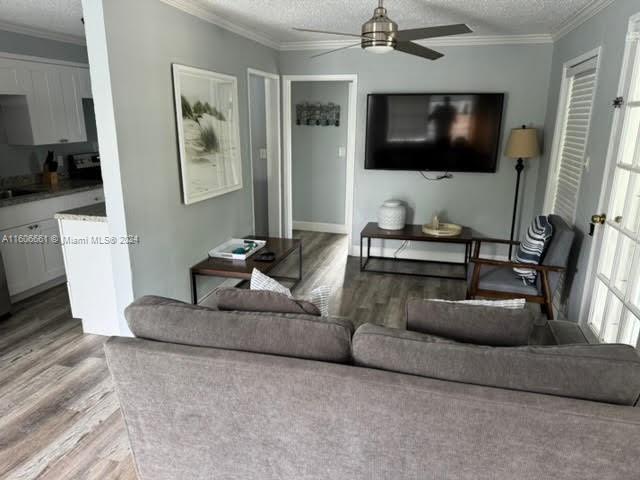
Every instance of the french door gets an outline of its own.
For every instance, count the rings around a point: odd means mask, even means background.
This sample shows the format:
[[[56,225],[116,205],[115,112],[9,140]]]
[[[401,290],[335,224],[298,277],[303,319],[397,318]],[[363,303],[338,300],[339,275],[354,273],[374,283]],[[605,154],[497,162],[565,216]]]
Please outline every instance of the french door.
[[[602,343],[625,343],[638,348],[640,333],[640,58],[639,35],[630,35],[626,51],[625,67],[623,67],[623,98],[619,102],[621,124],[614,134],[615,141],[611,143],[616,152],[612,158],[615,163],[609,168],[613,179],[605,213],[594,217],[594,223],[601,223],[604,227],[601,246],[594,264],[595,268],[588,320],[588,325]],[[631,32],[640,31],[640,17],[635,25],[631,21]]]

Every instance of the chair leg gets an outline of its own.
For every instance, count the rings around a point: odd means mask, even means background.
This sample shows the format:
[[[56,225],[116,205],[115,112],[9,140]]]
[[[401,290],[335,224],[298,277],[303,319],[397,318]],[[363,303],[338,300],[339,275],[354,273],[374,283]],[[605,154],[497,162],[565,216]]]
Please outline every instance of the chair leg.
[[[553,320],[554,318],[552,301],[553,301],[552,295],[549,284],[548,272],[546,270],[542,272],[542,284],[545,301],[544,303],[548,320]]]
[[[554,318],[553,307],[552,302],[549,302],[545,304],[545,308],[548,321],[549,320],[554,320]]]

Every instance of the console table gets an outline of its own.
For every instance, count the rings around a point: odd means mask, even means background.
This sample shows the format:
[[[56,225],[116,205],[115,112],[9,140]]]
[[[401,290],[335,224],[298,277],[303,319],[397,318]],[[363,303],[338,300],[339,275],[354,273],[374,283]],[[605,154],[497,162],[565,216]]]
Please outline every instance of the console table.
[[[422,231],[422,225],[407,225],[401,230],[385,230],[378,227],[377,223],[369,222],[360,233],[360,268],[361,272],[393,273],[418,276],[453,279],[466,280],[468,265],[471,256],[473,239],[472,230],[468,227],[463,227],[461,233],[456,236],[436,236],[427,234]],[[464,246],[464,259],[460,262],[451,262],[428,260],[400,259],[391,257],[371,255],[371,239],[410,241],[455,244]],[[370,259],[382,259],[400,262],[416,262],[451,265],[464,266],[464,276],[442,275],[437,274],[409,273],[367,268]],[[364,258],[364,244],[365,238],[367,242],[366,251],[366,258]]]

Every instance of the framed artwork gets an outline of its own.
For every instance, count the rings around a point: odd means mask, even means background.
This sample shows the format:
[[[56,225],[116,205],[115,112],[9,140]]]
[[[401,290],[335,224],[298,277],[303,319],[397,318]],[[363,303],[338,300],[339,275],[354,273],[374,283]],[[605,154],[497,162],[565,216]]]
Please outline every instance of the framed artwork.
[[[236,77],[177,64],[173,64],[173,77],[183,196],[184,204],[190,204],[228,193],[242,188],[242,168],[238,113],[238,90]]]

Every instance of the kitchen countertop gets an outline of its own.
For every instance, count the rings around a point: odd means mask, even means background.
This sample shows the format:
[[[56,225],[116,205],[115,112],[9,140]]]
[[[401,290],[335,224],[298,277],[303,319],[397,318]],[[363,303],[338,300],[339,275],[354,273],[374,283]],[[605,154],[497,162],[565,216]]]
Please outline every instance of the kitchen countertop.
[[[24,190],[33,190],[33,193],[7,198],[0,198],[0,208],[24,203],[38,201],[50,198],[102,188],[102,182],[94,180],[65,179],[60,181],[56,187],[50,187],[42,184],[34,185],[28,185],[15,187],[15,189]],[[6,188],[8,191],[12,188]]]
[[[106,222],[107,220],[105,203],[103,202],[60,212],[56,213],[54,216],[55,219],[64,220],[68,220],[100,222]]]

